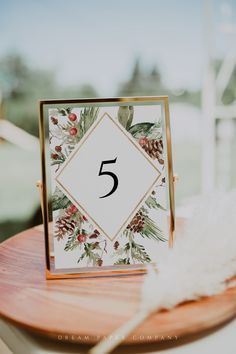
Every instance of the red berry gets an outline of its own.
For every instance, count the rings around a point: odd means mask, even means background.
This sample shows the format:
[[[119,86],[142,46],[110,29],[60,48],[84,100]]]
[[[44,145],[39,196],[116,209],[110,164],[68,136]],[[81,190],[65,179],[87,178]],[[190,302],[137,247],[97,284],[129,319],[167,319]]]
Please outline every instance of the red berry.
[[[149,140],[145,137],[141,137],[139,140],[139,144],[142,146],[146,144],[148,141]]]
[[[62,148],[61,146],[55,146],[55,151],[60,152],[61,152]]]
[[[58,154],[54,153],[52,153],[51,156],[52,159],[57,159],[59,157]]]
[[[94,239],[98,237],[98,235],[94,233],[89,236],[90,239]]]
[[[76,121],[77,117],[78,116],[74,113],[71,113],[68,115],[68,119],[73,122]]]
[[[78,210],[76,206],[72,204],[68,209],[68,210],[71,214],[75,214]]]
[[[74,127],[69,129],[69,134],[73,136],[75,136],[76,135],[78,131],[77,128]]]
[[[87,220],[86,216],[83,215],[82,217],[84,221],[88,221],[88,218]]]
[[[80,234],[77,236],[77,240],[81,243],[84,243],[86,240],[86,235],[82,234]]]
[[[66,212],[69,216],[73,216],[72,215],[77,213],[78,210],[76,206],[72,204],[73,205],[69,206],[66,210]]]

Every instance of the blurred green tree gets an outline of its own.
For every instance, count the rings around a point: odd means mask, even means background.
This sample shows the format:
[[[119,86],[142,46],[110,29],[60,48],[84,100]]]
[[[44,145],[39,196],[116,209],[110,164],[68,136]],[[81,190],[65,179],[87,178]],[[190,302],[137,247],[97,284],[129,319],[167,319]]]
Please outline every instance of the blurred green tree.
[[[55,75],[51,72],[31,69],[22,56],[15,54],[11,54],[4,57],[0,60],[0,88],[5,104],[5,119],[7,119],[23,129],[34,135],[38,135],[37,108],[37,100],[40,98],[52,97],[55,91]]]
[[[131,75],[129,79],[121,84],[118,90],[117,94],[120,96],[132,96],[145,95],[143,96],[152,95],[168,95],[172,103],[173,102],[187,102],[196,105],[200,106],[200,91],[194,92],[189,91],[185,89],[176,90],[174,91],[168,88],[163,82],[161,74],[156,65],[155,64],[151,70],[146,71],[141,67],[140,60],[141,59],[137,58],[134,63]]]
[[[120,88],[118,91],[118,95],[124,96],[147,95],[161,95],[165,89],[162,83],[161,76],[157,68],[154,66],[150,73],[146,74],[141,67],[139,57],[135,61],[131,76],[129,80],[121,84]]]
[[[55,72],[37,69],[33,69],[29,66],[24,58],[18,54],[11,54],[0,59],[0,94],[1,92],[5,102],[5,118],[32,134],[38,136],[38,120],[37,101],[40,99],[67,98],[75,97],[76,98],[93,97],[97,96],[96,90],[90,85],[86,84],[76,87],[61,87],[57,84]]]

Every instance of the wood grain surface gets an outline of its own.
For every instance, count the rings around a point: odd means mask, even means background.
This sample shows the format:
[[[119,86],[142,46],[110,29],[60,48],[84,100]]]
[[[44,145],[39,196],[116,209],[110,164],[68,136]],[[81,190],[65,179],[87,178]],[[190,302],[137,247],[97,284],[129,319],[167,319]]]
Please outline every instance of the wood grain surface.
[[[44,255],[44,244],[42,227],[36,227],[15,236],[4,242],[0,246],[0,315],[4,318],[11,321],[15,324],[44,335],[62,340],[84,343],[95,343],[105,336],[107,336],[131,317],[138,310],[140,289],[143,279],[142,275],[121,277],[49,280],[45,280]],[[125,343],[142,343],[176,339],[191,334],[195,334],[219,325],[233,318],[236,314],[236,288],[232,288],[223,294],[195,302],[189,302],[179,306],[173,310],[158,312],[145,321],[134,333],[124,340]]]

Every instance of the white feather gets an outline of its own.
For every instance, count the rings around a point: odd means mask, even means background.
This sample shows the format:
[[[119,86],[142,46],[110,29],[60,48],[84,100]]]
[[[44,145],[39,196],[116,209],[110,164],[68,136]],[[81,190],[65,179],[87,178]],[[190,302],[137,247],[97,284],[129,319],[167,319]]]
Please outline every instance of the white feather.
[[[200,297],[213,295],[224,291],[227,285],[225,281],[236,275],[236,191],[229,194],[219,194],[199,201],[193,216],[186,224],[184,229],[181,233],[176,235],[176,241],[172,250],[165,250],[157,253],[156,265],[158,272],[149,267],[148,274],[144,282],[142,292],[142,308],[148,308],[150,311],[162,308],[169,309],[186,300],[195,300]]]

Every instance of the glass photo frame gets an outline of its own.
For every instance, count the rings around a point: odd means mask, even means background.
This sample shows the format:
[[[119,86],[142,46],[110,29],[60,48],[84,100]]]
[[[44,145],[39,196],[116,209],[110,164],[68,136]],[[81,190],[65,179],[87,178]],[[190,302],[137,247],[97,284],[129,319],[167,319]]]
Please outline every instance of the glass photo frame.
[[[41,192],[41,201],[44,227],[46,260],[46,279],[140,273],[144,272],[148,263],[155,262],[155,255],[158,247],[169,247],[173,245],[175,225],[174,187],[169,108],[167,95],[159,97],[137,97],[49,100],[39,101],[39,117],[42,173]]]

